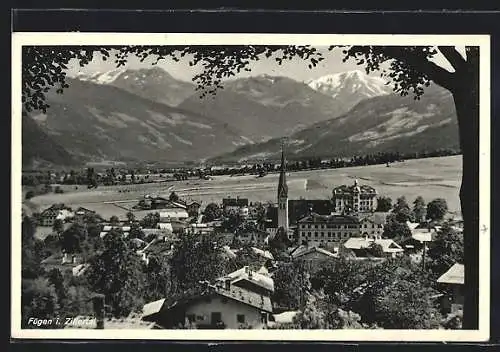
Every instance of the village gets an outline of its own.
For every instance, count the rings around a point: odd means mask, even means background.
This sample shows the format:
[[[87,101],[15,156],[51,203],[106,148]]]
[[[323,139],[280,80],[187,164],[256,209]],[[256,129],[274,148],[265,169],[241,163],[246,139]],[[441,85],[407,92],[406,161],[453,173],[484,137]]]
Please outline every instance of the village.
[[[47,273],[59,272],[59,286],[78,285],[65,283],[81,280],[98,280],[103,291],[90,294],[93,305],[88,311],[71,310],[81,319],[92,316],[96,324],[67,324],[65,328],[152,328],[245,329],[313,328],[305,316],[305,310],[328,295],[328,280],[350,268],[376,274],[379,267],[405,269],[422,272],[432,290],[424,311],[432,310],[431,316],[439,312],[439,327],[446,328],[458,324],[463,304],[463,265],[459,260],[455,261],[439,247],[452,235],[461,239],[463,228],[463,220],[448,216],[445,200],[436,199],[425,205],[423,199],[415,199],[413,210],[403,196],[394,204],[375,189],[356,180],[351,184],[338,186],[331,190],[330,199],[289,199],[286,172],[286,156],[283,150],[276,196],[267,203],[255,202],[248,198],[226,197],[219,203],[202,204],[181,199],[174,191],[167,197],[147,195],[133,206],[124,220],[114,216],[106,220],[94,211],[81,207],[74,209],[58,203],[33,216],[33,225],[52,229],[41,243],[40,267]],[[105,253],[115,250],[116,240],[130,253],[134,253],[149,275],[152,267],[159,268],[152,280],[156,285],[154,294],[144,292],[144,297],[135,297],[142,303],[126,308],[109,295],[124,295],[122,287],[106,288],[117,284],[106,271],[109,267],[95,268],[106,264]],[[396,328],[361,314],[356,303],[336,304],[335,328],[375,326],[379,328]],[[342,288],[363,297],[366,284],[359,283],[357,287]],[[133,211],[150,211],[144,218],[136,219]],[[417,328],[432,328],[425,323],[418,323]],[[131,271],[127,269],[124,275],[133,280]],[[340,294],[337,286],[330,294]],[[160,276],[161,270],[165,270],[167,278]],[[208,258],[212,251],[217,258]],[[123,257],[124,263],[132,259]]]

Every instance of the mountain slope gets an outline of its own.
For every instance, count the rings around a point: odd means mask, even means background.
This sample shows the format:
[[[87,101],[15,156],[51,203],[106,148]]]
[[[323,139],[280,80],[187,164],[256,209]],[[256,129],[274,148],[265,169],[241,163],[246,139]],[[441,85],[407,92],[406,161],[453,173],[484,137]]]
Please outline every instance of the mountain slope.
[[[178,106],[186,109],[210,116],[238,130],[242,134],[255,141],[261,141],[290,134],[316,122],[327,120],[340,115],[345,112],[345,103],[339,99],[334,99],[311,88],[306,84],[286,77],[277,77],[264,75],[238,79],[224,83],[224,88],[214,96],[202,100],[196,95],[189,98]]]
[[[449,92],[437,86],[433,85],[427,89],[421,100],[414,100],[412,96],[402,97],[394,94],[375,97],[361,102],[343,116],[326,121],[320,122],[295,133],[289,138],[288,153],[290,158],[309,157],[314,156],[319,157],[348,156],[386,151],[410,152],[414,151],[433,150],[441,148],[458,148],[458,131],[453,99]],[[280,139],[274,139],[264,143],[241,147],[233,152],[213,159],[219,161],[236,161],[258,159],[279,159]]]
[[[32,118],[28,117],[22,117],[22,163],[23,167],[31,168],[41,164],[70,165],[75,165],[77,161],[67,150],[57,143],[47,134],[42,130]]]
[[[82,81],[88,81],[94,83],[111,85],[120,88],[144,98],[172,106],[176,106],[195,93],[195,86],[193,84],[176,79],[160,67],[156,66],[154,67],[135,70],[129,69],[117,69],[106,72],[100,72],[90,75],[78,74],[78,79]]]
[[[52,94],[48,95],[49,108],[46,115],[37,116],[37,122],[52,138],[73,154],[95,160],[119,160],[192,161],[201,159],[231,150],[245,142],[241,137],[221,123],[201,115],[148,100],[107,84],[96,84],[92,82],[69,79],[70,87],[62,95]]]

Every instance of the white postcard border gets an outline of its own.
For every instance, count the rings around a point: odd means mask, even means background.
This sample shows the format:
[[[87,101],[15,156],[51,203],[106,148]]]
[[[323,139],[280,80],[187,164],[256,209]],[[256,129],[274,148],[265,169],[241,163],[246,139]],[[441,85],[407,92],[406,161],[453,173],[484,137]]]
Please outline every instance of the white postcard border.
[[[464,342],[487,341],[489,337],[490,307],[490,108],[490,35],[403,35],[293,34],[181,33],[83,33],[79,32],[59,33],[28,33],[18,32],[12,34],[12,110],[11,217],[11,337],[31,339],[94,339],[187,340],[210,341],[216,340],[291,341],[415,341],[428,342],[437,341]],[[22,149],[21,140],[21,47],[28,45],[230,45],[310,45],[314,46],[343,45],[444,45],[463,46],[468,45],[480,47],[480,128],[479,181],[480,185],[479,222],[480,273],[479,330],[274,330],[83,330],[45,330],[21,329],[21,206],[22,199],[21,182]]]

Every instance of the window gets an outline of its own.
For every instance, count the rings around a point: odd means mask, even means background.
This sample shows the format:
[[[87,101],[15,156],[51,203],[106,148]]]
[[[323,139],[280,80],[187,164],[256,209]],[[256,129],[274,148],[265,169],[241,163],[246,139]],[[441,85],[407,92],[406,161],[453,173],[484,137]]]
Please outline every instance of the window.
[[[222,321],[222,319],[221,312],[212,312],[211,315],[211,322],[212,324],[217,323]]]
[[[245,315],[243,314],[237,314],[237,322],[240,324],[244,324],[245,322]]]
[[[321,232],[321,237],[324,237],[325,234],[323,233],[325,232]]]
[[[318,237],[318,232],[316,232],[314,233],[315,237]]]

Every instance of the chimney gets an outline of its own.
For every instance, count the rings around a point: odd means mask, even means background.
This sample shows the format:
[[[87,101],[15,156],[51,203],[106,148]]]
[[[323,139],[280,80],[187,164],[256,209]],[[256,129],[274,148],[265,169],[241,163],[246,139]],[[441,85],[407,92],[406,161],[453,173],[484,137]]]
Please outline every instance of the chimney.
[[[76,263],[76,255],[72,255],[71,258],[71,263],[74,264]]]
[[[226,290],[228,290],[229,291],[231,287],[231,279],[227,278],[226,278],[224,282],[225,286],[224,286]]]
[[[102,294],[96,294],[92,297],[94,313],[96,318],[96,329],[104,329],[105,304],[105,296]]]

